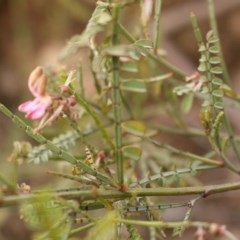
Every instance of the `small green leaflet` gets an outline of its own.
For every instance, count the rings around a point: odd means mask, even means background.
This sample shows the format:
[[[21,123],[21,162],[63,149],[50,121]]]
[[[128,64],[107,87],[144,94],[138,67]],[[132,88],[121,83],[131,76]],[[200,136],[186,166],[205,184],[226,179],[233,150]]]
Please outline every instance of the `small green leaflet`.
[[[122,148],[123,154],[124,156],[131,159],[135,160],[139,160],[141,156],[142,152],[141,148],[140,148],[137,146],[125,146]]]
[[[122,122],[121,127],[122,125],[122,129],[126,132],[136,136],[144,136],[144,135],[146,131],[146,127],[142,122],[133,120],[129,120],[129,121]]]
[[[137,80],[132,79],[128,80],[122,80],[121,83],[120,88],[123,90],[135,92],[140,93],[145,93],[147,91],[146,86],[144,82]]]

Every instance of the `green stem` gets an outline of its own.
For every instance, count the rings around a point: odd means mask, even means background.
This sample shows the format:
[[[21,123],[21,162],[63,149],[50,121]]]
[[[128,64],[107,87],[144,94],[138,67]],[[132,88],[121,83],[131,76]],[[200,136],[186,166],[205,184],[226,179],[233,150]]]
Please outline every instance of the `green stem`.
[[[75,130],[78,135],[78,139],[80,139],[83,144],[87,145],[86,139],[85,139],[84,135],[78,125],[76,121],[72,119],[69,113],[67,112],[65,112],[66,115],[70,123],[71,127]]]
[[[179,69],[161,57],[160,57],[149,51],[147,54],[148,57],[159,64],[162,67],[169,71],[173,73],[173,77],[174,76],[178,79],[182,81],[185,81],[185,78],[187,74],[183,72]],[[136,40],[127,30],[124,26],[119,23],[117,23],[119,28],[119,30],[126,38],[130,43],[132,43],[136,42]]]
[[[84,172],[96,177],[99,180],[111,185],[112,186],[116,186],[116,184],[110,179],[104,175],[96,171],[84,163],[80,161],[66,151],[58,147],[50,141],[40,134],[36,132],[23,121],[15,115],[8,109],[2,104],[0,104],[0,111],[2,112],[8,117],[17,125],[21,128],[24,129],[27,134],[32,138],[41,144],[45,144],[48,149],[55,153],[60,157],[66,161],[79,167]]]
[[[200,156],[187,152],[185,152],[181,150],[175,148],[169,145],[160,143],[154,140],[147,138],[145,138],[145,140],[153,144],[158,147],[169,150],[171,152],[177,154],[181,156],[186,157],[190,160],[196,161],[200,161],[204,163],[221,167],[223,167],[224,164],[222,162],[215,160],[209,159],[205,157]]]
[[[170,128],[163,126],[157,125],[159,126],[154,126],[154,128],[159,130],[162,132],[164,132],[172,134],[176,134],[181,136],[194,137],[204,137],[206,136],[204,132],[200,130],[196,129],[185,129],[187,130],[182,129],[178,129]],[[227,167],[232,171],[238,174],[240,173],[240,170],[236,169],[236,167],[231,163],[220,149],[214,148],[214,150],[218,155]],[[234,141],[233,136],[230,140],[231,144],[235,147],[235,151],[238,151],[238,145],[236,141],[237,140],[239,140],[239,137],[234,137],[235,139]],[[223,133],[225,134],[221,134],[220,138],[224,137],[227,137],[227,134]],[[228,131],[229,133],[229,130]]]
[[[156,129],[160,131],[160,132],[172,134],[177,135],[189,137],[206,137],[206,135],[203,130],[195,128],[186,128],[188,129],[180,128],[176,128],[168,127],[161,125],[158,124],[153,126],[153,129]]]
[[[88,224],[87,224],[78,228],[76,228],[72,230],[71,229],[70,236],[71,236],[78,233],[82,232],[94,226],[96,224],[94,223],[90,223]]]
[[[192,11],[190,15],[190,17],[191,22],[194,32],[195,38],[198,44],[199,47],[202,43],[203,45],[203,40],[201,32],[199,28],[197,20],[195,15]]]
[[[66,221],[65,215],[63,218],[59,220],[51,226],[52,232],[51,230],[43,233],[43,234],[38,237],[38,240],[51,239],[55,238],[57,234],[54,230],[60,228],[61,224],[62,226]],[[63,240],[67,238],[61,238],[61,240],[63,239]],[[49,224],[44,223],[47,225]],[[48,220],[46,219],[45,219],[46,221]]]
[[[137,42],[136,41],[136,40],[127,30],[121,23],[117,23],[119,28],[119,32],[120,30],[121,32],[127,40],[131,43]]]
[[[221,184],[217,185],[201,186],[188,187],[170,188],[161,187],[155,188],[136,188],[130,189],[124,192],[116,190],[109,190],[99,189],[93,192],[92,190],[81,190],[63,191],[55,193],[51,193],[52,198],[76,199],[81,203],[81,202],[89,200],[95,200],[96,198],[111,199],[115,199],[117,200],[135,197],[158,196],[175,196],[177,197],[185,195],[202,195],[202,197],[206,197],[215,194],[229,191],[240,190],[240,181],[235,183]],[[0,207],[4,207],[11,206],[24,203],[28,203],[39,199],[40,195],[32,193],[30,194],[12,195],[0,198]]]
[[[119,0],[115,2],[112,2],[112,0],[109,0],[109,2],[106,2],[98,0],[97,3],[97,5],[106,7],[111,8],[117,7],[122,8],[128,5],[134,4],[135,3],[139,1],[140,0],[123,0],[119,1]]]
[[[234,133],[230,122],[229,119],[225,113],[224,116],[224,125],[228,133],[231,145],[235,153],[238,160],[239,162],[240,160],[240,153],[239,146],[236,141],[235,139],[235,135]]]
[[[217,154],[219,155],[221,159],[224,163],[227,168],[233,172],[239,175],[240,175],[240,169],[237,169],[234,164],[231,163],[231,162],[225,155],[222,151],[223,150],[221,150],[216,147],[215,149],[214,149]]]
[[[76,99],[78,103],[82,106],[93,119],[95,122],[95,123],[99,130],[102,135],[102,136],[111,148],[112,149],[114,149],[114,145],[111,140],[108,134],[104,128],[102,126],[101,121],[97,116],[95,112],[90,108],[90,104],[87,103],[83,98],[79,97],[76,93],[72,91],[72,93]]]
[[[213,0],[208,0],[208,10],[210,21],[211,28],[215,36],[219,39],[219,35],[218,33],[216,17],[215,12]],[[229,76],[225,62],[222,52],[222,49],[220,41],[218,42],[218,46],[220,50],[219,54],[221,59],[221,66],[223,70],[223,78],[225,83],[229,85],[231,85],[230,77]]]
[[[135,225],[149,227],[157,227],[165,229],[170,228],[184,227],[185,228],[196,227],[194,228],[201,226],[207,228],[210,226],[210,223],[206,222],[202,222],[198,221],[193,222],[185,221],[173,222],[155,221],[141,221],[135,220],[121,219],[117,219],[118,222],[122,223]]]
[[[78,176],[77,174],[77,176],[70,174],[66,174],[61,172],[51,171],[47,171],[47,175],[48,174],[54,175],[59,177],[68,179],[74,181],[85,184],[86,185],[93,185],[97,187],[99,187],[98,183],[95,181],[97,180],[93,181],[89,180],[83,176]]]
[[[190,228],[195,228],[202,227],[208,229],[212,226],[212,224],[207,222],[195,221],[182,221],[174,222],[154,221],[140,221],[136,220],[120,219],[116,219],[117,222],[126,224],[127,225],[134,225],[148,227],[153,227],[163,229],[168,229],[185,228],[183,229]],[[227,239],[232,240],[238,240],[238,238],[230,232],[227,230],[225,230],[223,236],[227,237]]]
[[[154,21],[154,25],[153,38],[153,42],[154,52],[157,53],[159,38],[159,30],[160,16],[162,1],[163,0],[156,0],[155,2],[155,6]]]
[[[121,146],[122,148],[122,140],[121,125],[122,117],[121,108],[122,104],[121,97],[120,85],[119,66],[119,58],[114,56],[112,57],[113,71],[113,106],[115,125],[115,161],[117,165],[117,174],[119,185],[123,185],[124,183],[123,170],[123,160]],[[116,6],[113,10],[113,20],[114,18],[113,31],[112,42],[113,46],[119,44],[119,26],[118,21],[120,10],[118,6]]]
[[[71,229],[72,229],[75,222],[75,214],[70,214],[67,220],[66,226],[65,227],[65,231],[63,233],[61,237],[61,240],[68,240],[71,233]]]
[[[77,69],[76,77],[79,84],[80,90],[80,94],[84,100],[85,96],[85,88],[83,82],[82,66],[81,64],[80,64]]]
[[[175,77],[180,80],[183,81],[185,81],[185,77],[188,75],[181,70],[176,67],[164,59],[162,57],[158,56],[151,52],[148,52],[148,57],[159,64],[168,71],[172,72],[173,73],[173,77]]]

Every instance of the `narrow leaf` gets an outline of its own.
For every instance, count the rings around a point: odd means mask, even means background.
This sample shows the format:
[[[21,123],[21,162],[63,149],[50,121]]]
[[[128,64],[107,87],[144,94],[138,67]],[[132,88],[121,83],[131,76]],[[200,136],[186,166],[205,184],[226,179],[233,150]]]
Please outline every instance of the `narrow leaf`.
[[[128,133],[138,136],[143,136],[146,130],[146,127],[142,122],[133,120],[129,120],[129,121],[122,122],[122,124],[121,125],[123,130]]]
[[[194,95],[195,94],[190,93],[192,94],[189,94],[185,95],[181,103],[181,112],[185,114],[187,114],[191,109],[193,103]]]
[[[121,67],[121,70],[126,72],[137,73],[138,71],[138,67],[136,63],[134,62],[130,62],[132,61],[124,63],[123,64]]]
[[[141,40],[137,40],[134,44],[138,46],[140,46],[144,48],[149,48],[149,49],[153,48],[153,44],[151,40],[145,39],[139,39]]]
[[[134,160],[139,160],[141,156],[142,152],[141,148],[140,148],[137,146],[125,146],[121,149],[123,150],[123,155],[128,158],[130,158]]]
[[[153,77],[145,79],[142,79],[146,82],[158,82],[168,79],[172,76],[172,73],[168,73],[166,74],[160,75]]]
[[[123,45],[117,45],[104,49],[103,53],[108,55],[122,57],[129,57],[138,60],[140,56],[136,49],[133,45],[125,45],[121,44]]]
[[[121,81],[121,86],[120,86],[122,90],[133,91],[131,92],[145,93],[147,90],[144,82],[137,80],[132,79],[128,80],[125,80]]]
[[[229,85],[224,84],[220,86],[221,90],[223,91],[225,95],[233,98],[239,98],[238,94],[234,91],[233,90],[233,89],[228,86]]]

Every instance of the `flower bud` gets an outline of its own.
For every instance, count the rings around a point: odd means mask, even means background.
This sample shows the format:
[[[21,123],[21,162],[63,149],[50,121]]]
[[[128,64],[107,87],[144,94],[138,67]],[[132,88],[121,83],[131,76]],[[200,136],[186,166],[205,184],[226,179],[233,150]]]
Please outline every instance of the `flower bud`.
[[[224,225],[219,225],[215,223],[212,223],[209,228],[210,235],[211,234],[214,236],[223,236],[225,234],[226,230],[226,226]]]
[[[206,231],[202,228],[204,227],[199,226],[196,231],[194,235],[195,236],[197,240],[204,240],[204,239],[206,235]]]
[[[61,93],[70,93],[70,90],[68,86],[67,85],[63,85],[59,88],[61,88]]]
[[[33,95],[33,96],[37,97],[42,96],[44,96],[46,92],[46,88],[47,82],[48,80],[46,76],[43,72],[43,71],[42,67],[39,66],[35,68],[31,73],[28,80],[28,85],[29,89]]]
[[[77,103],[77,102],[74,96],[69,96],[71,97],[67,98],[68,104],[69,105],[72,107],[76,105]]]

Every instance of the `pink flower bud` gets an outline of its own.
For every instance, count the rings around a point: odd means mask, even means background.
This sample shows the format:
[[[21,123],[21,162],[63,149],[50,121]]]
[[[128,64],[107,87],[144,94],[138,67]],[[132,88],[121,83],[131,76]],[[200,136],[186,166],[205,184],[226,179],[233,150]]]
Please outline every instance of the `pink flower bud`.
[[[43,71],[42,67],[39,66],[35,68],[31,73],[28,80],[28,86],[31,93],[36,97],[45,95],[46,93],[47,78]]]
[[[72,107],[76,105],[77,103],[77,102],[74,96],[69,96],[71,97],[67,98],[68,105],[70,105]]]
[[[219,225],[215,223],[212,223],[209,228],[210,235],[211,234],[214,236],[221,236],[225,235],[226,229],[226,225]]]
[[[206,235],[206,231],[202,228],[204,227],[199,226],[196,231],[194,235],[195,236],[197,240],[204,240],[204,239]]]
[[[36,67],[31,73],[28,80],[28,86],[30,91],[35,98],[34,100],[28,101],[25,102],[18,107],[18,110],[26,113],[25,117],[30,119],[32,120],[36,120],[41,119],[44,115],[46,111],[47,108],[51,105],[52,101],[51,97],[46,93],[47,78],[43,72],[42,68],[40,67]]]

